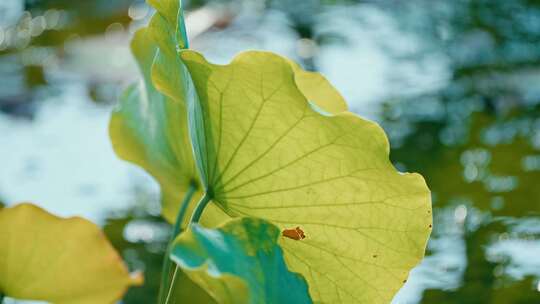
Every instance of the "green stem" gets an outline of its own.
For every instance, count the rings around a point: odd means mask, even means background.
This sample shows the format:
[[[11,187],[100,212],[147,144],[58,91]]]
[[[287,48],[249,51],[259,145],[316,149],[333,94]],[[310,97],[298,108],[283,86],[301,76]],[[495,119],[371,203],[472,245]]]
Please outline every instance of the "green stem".
[[[173,290],[174,290],[175,285],[176,281],[176,277],[178,272],[178,266],[176,266],[175,271],[174,271],[170,287],[168,291],[166,299],[165,304],[168,304]]]
[[[190,224],[198,222],[202,214],[204,209],[210,201],[212,197],[212,195],[207,192],[206,192],[197,205],[194,211],[190,221]]]
[[[162,266],[162,270],[161,281],[159,292],[159,303],[163,303],[166,295],[165,291],[169,289],[170,281],[169,282],[172,265],[172,263],[169,257],[171,244],[179,233],[181,229],[181,224],[185,216],[188,207],[191,200],[193,196],[196,191],[196,187],[195,183],[191,183],[188,189],[182,202],[168,243],[166,251],[164,255]]]
[[[173,233],[170,238],[170,241],[173,241],[179,233],[181,229],[181,224],[185,216],[190,202],[195,192],[197,187],[195,183],[191,183],[181,204],[174,227],[173,228]]]
[[[4,294],[0,293],[0,304],[2,304],[4,299]]]
[[[201,199],[196,206],[190,221],[189,226],[193,223],[197,223],[202,215],[204,209],[211,200],[211,195],[209,192],[205,192],[204,196]],[[168,304],[171,295],[175,285],[178,271],[178,266],[176,265],[172,279],[167,289],[168,291],[165,300],[165,304]],[[169,278],[171,261],[168,256],[170,253],[172,246],[172,241],[171,241],[168,248],[166,257],[167,259],[167,263],[169,263],[169,267],[167,269],[167,278]],[[160,304],[161,302],[161,297],[165,294],[161,291],[165,289],[160,288]],[[162,285],[162,287],[166,285]],[[163,280],[163,275],[162,278]]]

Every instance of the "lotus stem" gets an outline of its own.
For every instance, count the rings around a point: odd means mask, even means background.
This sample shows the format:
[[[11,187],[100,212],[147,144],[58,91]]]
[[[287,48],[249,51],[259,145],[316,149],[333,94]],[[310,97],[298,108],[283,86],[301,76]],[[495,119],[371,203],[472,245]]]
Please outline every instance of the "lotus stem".
[[[159,303],[163,303],[165,296],[165,290],[168,290],[171,283],[169,281],[172,263],[169,257],[171,245],[176,237],[180,232],[181,228],[181,224],[186,214],[187,209],[192,198],[197,189],[196,183],[191,183],[186,193],[182,202],[171,234],[169,240],[166,251],[163,258],[162,269],[161,282],[160,286],[158,300],[159,298]]]
[[[165,302],[165,304],[168,304],[173,290],[174,290],[175,282],[176,282],[176,278],[178,271],[178,267],[177,265],[173,274],[173,276],[170,287],[169,287],[167,295]]]
[[[208,203],[211,199],[211,193],[207,191],[198,203],[194,211],[189,224],[196,223],[198,222],[204,210]],[[165,304],[169,303],[169,300],[175,285],[178,271],[178,266],[176,265],[170,284],[166,281],[168,291],[165,300]],[[171,259],[170,261],[169,255],[171,250],[171,244],[174,239],[170,241],[167,251],[166,260],[164,263],[164,266],[166,262],[169,266],[167,266],[166,277],[168,279],[170,272]],[[161,288],[165,286],[162,282],[160,289],[160,303],[162,303],[162,297],[164,294],[162,290],[165,290],[165,288]],[[162,278],[163,281],[163,275]]]
[[[207,191],[196,206],[190,221],[190,225],[194,223],[198,223],[199,220],[205,208],[212,198],[211,192]]]

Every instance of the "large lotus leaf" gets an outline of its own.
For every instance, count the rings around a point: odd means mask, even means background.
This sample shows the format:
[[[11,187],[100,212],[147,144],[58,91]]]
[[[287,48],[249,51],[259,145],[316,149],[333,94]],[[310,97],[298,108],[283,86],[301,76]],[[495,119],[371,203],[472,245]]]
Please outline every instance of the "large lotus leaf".
[[[296,304],[311,303],[306,282],[300,275],[289,272],[283,258],[283,252],[277,243],[280,233],[277,227],[260,219],[248,218],[242,218],[229,221],[217,229],[208,229],[196,224],[192,225],[174,241],[171,257],[190,278],[204,288],[220,303],[229,303],[233,304],[246,303],[292,303]]]
[[[291,270],[303,274],[308,281],[312,298],[316,301],[327,303],[388,303],[407,279],[409,271],[422,259],[432,223],[430,193],[423,178],[417,174],[403,174],[396,171],[389,160],[389,145],[383,130],[376,124],[345,111],[338,113],[335,108],[309,102],[296,83],[295,76],[299,71],[286,60],[268,52],[246,52],[236,57],[231,64],[222,66],[209,63],[198,52],[181,51],[180,56],[188,68],[199,99],[187,99],[191,138],[202,181],[212,199],[210,206],[218,206],[230,216],[251,216],[266,219],[282,229],[300,227],[307,237],[301,241],[282,237],[280,242],[285,252],[285,258]]]
[[[140,29],[133,38],[131,48],[143,76],[143,82],[127,88],[121,98],[119,105],[112,115],[110,126],[110,136],[115,151],[119,157],[143,167],[160,183],[162,195],[162,213],[169,222],[175,222],[180,204],[190,185],[197,187],[198,178],[193,162],[191,146],[187,132],[187,116],[185,112],[185,100],[196,98],[189,73],[177,54],[178,50],[186,48],[188,44],[183,19],[181,0],[148,0],[157,11],[148,27]],[[320,96],[328,96],[320,106],[327,111],[340,111],[346,109],[345,103],[341,97],[320,74],[301,70],[297,65],[291,62],[297,72],[295,76],[300,88],[308,88],[310,92],[315,92]],[[209,205],[205,218],[223,218],[223,213],[220,209]],[[187,210],[188,215],[191,211],[194,204],[190,204]],[[201,197],[198,193],[193,196],[194,201]],[[321,99],[314,96],[314,103]],[[189,217],[184,218],[183,227]]]
[[[104,303],[113,303],[120,298],[129,286],[140,283],[140,279],[132,278],[119,256],[96,225],[81,218],[59,218],[31,204],[21,204],[14,207],[2,209],[0,215],[0,293],[13,298],[48,301],[56,304],[69,303],[87,304]]]

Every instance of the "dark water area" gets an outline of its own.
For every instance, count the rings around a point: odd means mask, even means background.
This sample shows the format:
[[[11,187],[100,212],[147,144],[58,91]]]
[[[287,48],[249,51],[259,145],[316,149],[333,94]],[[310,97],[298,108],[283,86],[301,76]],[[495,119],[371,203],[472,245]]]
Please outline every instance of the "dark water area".
[[[391,160],[400,171],[419,172],[425,177],[433,194],[434,227],[425,259],[412,273],[406,285],[395,298],[394,303],[540,303],[540,2],[531,0],[451,1],[361,1],[317,0],[204,1],[187,1],[187,27],[193,47],[217,62],[227,62],[239,50],[256,48],[272,50],[297,60],[308,69],[322,71],[346,97],[352,110],[381,124],[388,134],[391,144]],[[153,303],[157,295],[162,259],[170,228],[159,216],[159,195],[154,182],[140,170],[115,158],[108,142],[106,131],[108,115],[123,87],[137,76],[127,48],[130,36],[136,28],[146,23],[151,12],[143,1],[8,0],[0,5],[0,201],[8,205],[28,199],[62,215],[81,214],[102,225],[114,245],[122,254],[131,269],[144,271],[146,284],[127,293],[123,303]],[[82,166],[74,171],[58,169],[71,163]],[[90,165],[80,165],[81,158]]]

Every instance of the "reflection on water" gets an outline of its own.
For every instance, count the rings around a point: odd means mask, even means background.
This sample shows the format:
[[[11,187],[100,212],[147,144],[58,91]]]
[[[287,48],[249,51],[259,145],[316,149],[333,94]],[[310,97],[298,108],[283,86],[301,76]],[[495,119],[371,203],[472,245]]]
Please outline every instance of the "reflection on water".
[[[433,192],[435,225],[426,258],[412,273],[411,277],[395,299],[394,303],[540,303],[540,117],[540,6],[537,2],[522,0],[434,2],[425,0],[376,2],[369,5],[358,1],[277,0],[239,1],[188,1],[187,25],[193,48],[202,51],[214,62],[224,63],[241,50],[257,48],[271,50],[294,58],[308,68],[322,71],[343,93],[354,111],[382,123],[392,143],[392,162],[402,171],[417,171],[425,176]],[[121,88],[136,77],[135,69],[127,48],[130,34],[148,19],[152,11],[141,1],[29,1],[9,0],[0,3],[0,200],[9,205],[19,201],[33,200],[52,212],[63,215],[81,214],[104,225],[106,231],[131,268],[146,271],[145,287],[129,290],[124,303],[152,303],[156,297],[163,251],[168,235],[168,226],[159,216],[158,191],[154,182],[141,170],[116,159],[111,149],[107,134],[108,117]]]

